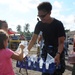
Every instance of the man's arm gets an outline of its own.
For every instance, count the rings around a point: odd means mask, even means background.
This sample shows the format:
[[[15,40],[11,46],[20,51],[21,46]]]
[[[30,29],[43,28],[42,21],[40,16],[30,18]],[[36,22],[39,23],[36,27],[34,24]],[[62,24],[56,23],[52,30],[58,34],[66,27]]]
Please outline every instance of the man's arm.
[[[39,44],[42,39],[42,35],[39,35],[38,38],[38,42]]]
[[[60,56],[62,52],[64,47],[64,43],[65,37],[63,36],[64,37],[59,37],[58,40],[58,51],[55,57],[55,61],[57,64],[57,66],[60,62]]]
[[[37,34],[33,34],[32,38],[29,43],[28,48],[29,52],[31,48],[32,48],[38,37],[38,35]]]
[[[58,39],[58,52],[61,54],[63,50],[64,46],[65,37],[64,36],[59,38]]]

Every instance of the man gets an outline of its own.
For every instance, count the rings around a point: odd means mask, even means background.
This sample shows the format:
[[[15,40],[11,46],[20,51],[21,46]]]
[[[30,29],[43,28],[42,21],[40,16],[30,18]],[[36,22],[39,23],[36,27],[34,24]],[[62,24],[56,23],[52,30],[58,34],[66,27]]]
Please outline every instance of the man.
[[[30,50],[36,41],[41,30],[42,32],[43,39],[44,41],[44,45],[42,51],[42,55],[40,55],[46,59],[47,53],[51,54],[54,58],[57,65],[60,63],[61,65],[61,69],[57,71],[55,71],[53,75],[62,75],[63,71],[64,73],[65,66],[64,57],[62,56],[64,56],[63,52],[64,54],[63,50],[65,37],[65,32],[62,22],[56,19],[51,17],[50,14],[51,16],[52,5],[48,2],[43,2],[39,4],[37,8],[38,10],[38,17],[39,17],[41,21],[38,22],[35,27],[34,33],[30,42],[28,46],[28,50],[30,51]],[[51,75],[47,73],[46,73],[42,73],[42,75]],[[53,50],[52,48],[52,51],[47,47],[52,46]]]

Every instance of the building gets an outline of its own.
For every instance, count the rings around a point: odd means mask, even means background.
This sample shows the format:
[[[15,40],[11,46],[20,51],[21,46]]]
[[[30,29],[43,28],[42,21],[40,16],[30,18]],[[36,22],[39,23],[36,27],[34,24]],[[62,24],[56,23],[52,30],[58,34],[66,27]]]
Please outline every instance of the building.
[[[71,31],[66,34],[67,38],[73,38],[75,34],[75,31]]]

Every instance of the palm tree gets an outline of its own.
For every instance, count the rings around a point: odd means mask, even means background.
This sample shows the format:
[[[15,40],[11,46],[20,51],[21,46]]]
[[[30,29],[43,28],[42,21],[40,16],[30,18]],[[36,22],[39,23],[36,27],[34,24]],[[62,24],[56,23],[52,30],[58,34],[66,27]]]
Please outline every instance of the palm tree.
[[[29,26],[31,26],[27,23],[28,24],[25,24],[24,28],[24,32],[28,32],[29,30]]]
[[[21,30],[21,25],[18,25],[17,28],[17,30],[20,34]]]

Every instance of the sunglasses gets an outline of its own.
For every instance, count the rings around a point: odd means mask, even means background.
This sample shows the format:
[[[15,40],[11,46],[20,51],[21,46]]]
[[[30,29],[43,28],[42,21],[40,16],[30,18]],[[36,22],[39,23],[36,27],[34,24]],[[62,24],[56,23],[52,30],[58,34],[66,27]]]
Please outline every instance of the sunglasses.
[[[38,17],[43,18],[49,13],[44,14],[46,15],[38,15]]]

